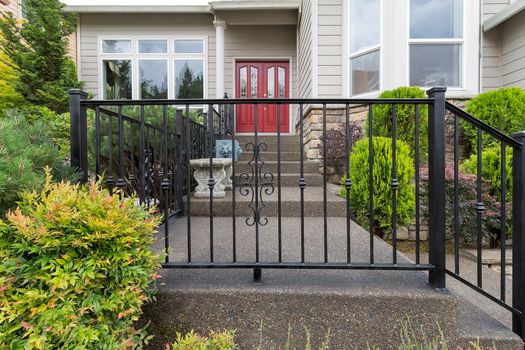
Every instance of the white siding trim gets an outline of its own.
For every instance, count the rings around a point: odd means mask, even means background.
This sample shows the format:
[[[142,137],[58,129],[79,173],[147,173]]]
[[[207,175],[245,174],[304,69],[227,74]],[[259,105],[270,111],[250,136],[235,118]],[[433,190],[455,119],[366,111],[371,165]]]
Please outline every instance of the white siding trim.
[[[318,84],[319,72],[318,58],[319,50],[318,26],[319,20],[319,8],[318,0],[312,0],[312,7],[311,11],[312,19],[311,21],[312,25],[312,59],[311,63],[312,67],[312,98],[318,98],[319,92],[318,94],[319,88]]]

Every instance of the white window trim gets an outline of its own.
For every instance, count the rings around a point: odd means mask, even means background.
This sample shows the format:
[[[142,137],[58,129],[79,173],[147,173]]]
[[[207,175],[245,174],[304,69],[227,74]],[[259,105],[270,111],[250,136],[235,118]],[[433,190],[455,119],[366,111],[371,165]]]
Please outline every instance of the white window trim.
[[[344,37],[346,49],[343,53],[344,71],[347,72],[344,79],[346,88],[345,97],[373,98],[378,96],[381,91],[392,89],[402,86],[409,86],[409,49],[409,41],[417,41],[421,40],[431,43],[437,43],[440,39],[410,39],[410,0],[381,0],[381,8],[380,21],[381,25],[380,50],[380,91],[373,92],[352,96],[351,91],[350,34],[350,25],[344,32]],[[479,68],[480,64],[479,55],[480,35],[479,31],[480,25],[479,11],[480,7],[480,0],[464,0],[464,16],[463,38],[459,40],[463,41],[461,73],[462,87],[458,88],[448,88],[446,94],[448,98],[472,97],[478,94],[480,90]],[[345,6],[348,8],[344,12],[344,21],[348,22],[350,18],[350,6]],[[445,39],[451,43],[456,39]]]
[[[203,60],[203,99],[208,98],[208,36],[203,35],[193,36],[178,36],[174,35],[170,36],[150,36],[97,36],[97,44],[98,88],[98,94],[99,98],[104,99],[103,60],[132,60],[132,100],[140,100],[140,89],[139,60],[168,60],[168,99],[175,99],[175,81],[174,62],[176,59]],[[131,40],[132,51],[131,54],[123,53],[102,53],[102,44],[104,40]],[[183,54],[174,52],[174,44],[175,40],[203,40],[203,53],[199,53]],[[167,40],[168,53],[139,53],[138,40]]]
[[[348,97],[356,98],[357,97],[361,98],[374,97],[378,95],[382,89],[383,85],[383,17],[383,0],[379,0],[379,22],[380,26],[379,33],[379,44],[359,50],[353,54],[351,51],[351,46],[350,42],[351,36],[351,26],[348,24],[346,31],[346,46],[347,50],[345,60],[347,68],[342,70],[347,72],[346,77],[346,89]],[[375,51],[379,50],[380,59],[379,66],[379,89],[359,94],[353,94],[352,87],[352,59]],[[351,19],[351,7],[348,4],[346,13],[348,21],[345,22],[349,23]]]

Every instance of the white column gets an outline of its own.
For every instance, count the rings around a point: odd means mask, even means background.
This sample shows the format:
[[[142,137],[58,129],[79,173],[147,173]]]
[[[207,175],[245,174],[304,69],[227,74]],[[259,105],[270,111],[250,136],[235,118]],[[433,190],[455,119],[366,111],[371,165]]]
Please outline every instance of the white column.
[[[227,22],[215,19],[214,23],[216,30],[216,98],[223,98],[225,91],[225,70],[224,66],[225,60],[225,35],[226,23]]]

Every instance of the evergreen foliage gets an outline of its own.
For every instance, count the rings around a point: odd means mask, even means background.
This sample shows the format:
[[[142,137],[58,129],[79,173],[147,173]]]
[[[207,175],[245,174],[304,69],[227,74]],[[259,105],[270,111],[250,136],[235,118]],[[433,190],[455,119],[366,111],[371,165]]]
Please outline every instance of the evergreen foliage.
[[[411,150],[411,155],[414,156],[415,152],[415,105],[396,105],[396,122],[397,138],[407,143]],[[382,105],[373,105],[372,132],[374,136],[388,137],[392,137],[392,113],[393,105],[389,104]],[[428,153],[428,142],[427,138],[428,128],[428,105],[418,105],[419,125],[420,154],[423,159]],[[383,91],[378,97],[383,98],[400,99],[405,98],[426,98],[425,93],[418,87],[400,87],[395,89]],[[365,124],[365,135],[368,135],[369,123]]]
[[[72,171],[68,166],[64,164],[57,148],[53,143],[49,128],[44,122],[39,120],[32,122],[28,121],[18,113],[12,111],[7,113],[9,118],[0,119],[0,217],[4,215],[9,209],[13,209],[20,198],[20,192],[35,189],[40,189],[44,182],[44,167],[48,166],[53,168],[53,174],[59,179],[69,179],[74,178]]]
[[[372,142],[373,146],[373,183],[374,233],[383,238],[392,231],[392,190],[391,186],[392,176],[392,138],[374,137]],[[367,138],[355,143],[350,158],[350,179],[352,183],[350,194],[350,201],[358,222],[364,226],[369,226],[369,139]],[[407,225],[412,223],[415,212],[415,196],[413,180],[415,171],[409,147],[405,142],[398,140],[396,144],[397,153],[397,178],[399,185],[397,192],[397,225]],[[346,197],[345,176],[341,180],[340,196]]]
[[[76,29],[75,15],[62,12],[64,5],[58,0],[24,0],[24,18],[20,23],[11,13],[4,13],[0,19],[0,49],[8,56],[12,63],[12,68],[16,67],[18,78],[14,88],[24,97],[26,102],[46,107],[58,113],[66,112],[68,108],[67,88],[81,88],[82,84],[78,81],[74,62],[67,54],[69,37]]]
[[[508,135],[518,131],[525,130],[525,91],[518,87],[513,88],[505,88],[480,94],[475,98],[468,102],[466,108],[467,112],[491,126]],[[477,135],[477,128],[469,123],[462,123],[468,153],[472,154],[476,152]],[[497,146],[499,142],[485,132],[483,135],[483,147]]]

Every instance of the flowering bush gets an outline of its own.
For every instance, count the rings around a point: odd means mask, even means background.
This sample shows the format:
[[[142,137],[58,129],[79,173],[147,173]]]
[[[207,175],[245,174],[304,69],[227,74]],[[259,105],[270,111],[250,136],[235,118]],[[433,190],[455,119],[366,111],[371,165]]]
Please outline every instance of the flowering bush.
[[[94,349],[115,350],[140,348],[147,338],[145,330],[135,328],[133,323],[139,319],[142,305],[152,299],[154,291],[151,285],[152,280],[158,277],[155,272],[160,260],[150,249],[159,220],[143,208],[135,205],[133,200],[120,199],[118,195],[112,196],[93,182],[86,187],[64,183],[53,184],[48,170],[46,182],[41,192],[25,192],[18,208],[8,213],[6,222],[0,221],[0,343],[3,349],[76,349]]]

